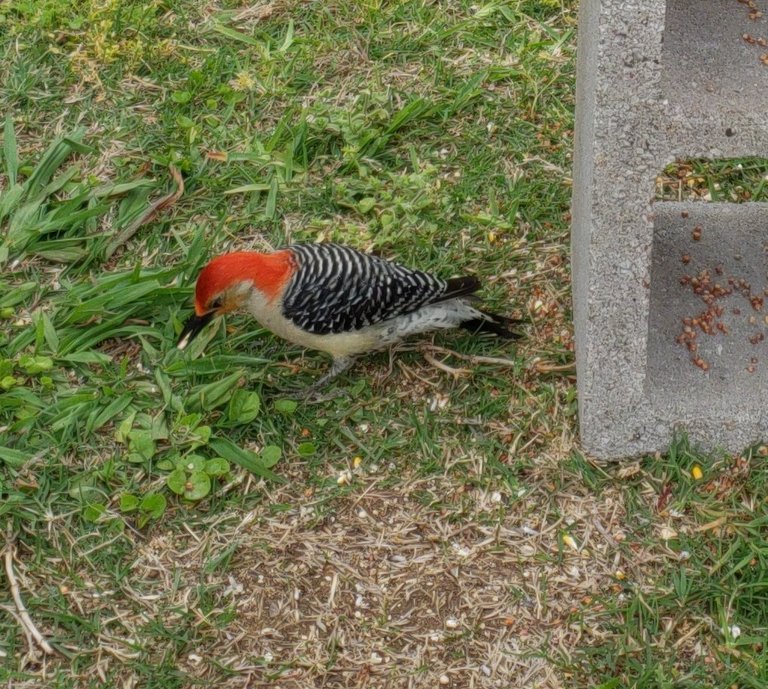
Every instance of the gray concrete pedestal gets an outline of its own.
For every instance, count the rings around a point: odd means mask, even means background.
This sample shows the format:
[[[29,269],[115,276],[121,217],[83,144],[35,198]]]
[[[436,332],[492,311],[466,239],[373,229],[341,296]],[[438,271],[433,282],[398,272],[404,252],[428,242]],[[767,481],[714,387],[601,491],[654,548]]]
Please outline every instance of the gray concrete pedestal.
[[[580,13],[572,240],[573,289],[581,438],[586,451],[600,458],[619,458],[666,449],[676,430],[685,430],[700,447],[737,450],[768,435],[768,292],[768,205],[756,203],[654,202],[655,178],[675,159],[768,156],[768,66],[762,62],[759,38],[768,38],[768,0],[757,0],[765,16],[734,0],[583,0]]]

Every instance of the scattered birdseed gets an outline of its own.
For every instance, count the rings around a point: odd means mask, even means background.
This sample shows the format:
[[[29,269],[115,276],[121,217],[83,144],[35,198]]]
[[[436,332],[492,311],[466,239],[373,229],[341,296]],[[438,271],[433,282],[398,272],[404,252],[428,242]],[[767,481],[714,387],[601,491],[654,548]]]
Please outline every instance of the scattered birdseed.
[[[745,279],[735,276],[726,276],[723,265],[719,263],[712,270],[704,269],[693,275],[684,274],[678,279],[681,286],[690,288],[693,293],[700,298],[706,308],[696,315],[681,318],[681,331],[675,338],[677,343],[685,347],[691,355],[690,362],[703,371],[708,371],[711,365],[699,352],[700,348],[696,338],[699,333],[712,336],[721,334],[726,336],[730,334],[731,329],[723,319],[726,309],[719,301],[734,294],[739,294],[749,301],[753,311],[762,312],[768,294],[768,288],[753,292],[751,284]],[[752,345],[757,345],[765,339],[765,333],[757,331],[747,338]],[[701,238],[703,231],[701,225],[695,225],[691,235],[694,242]],[[751,373],[757,370],[758,360],[754,356],[745,369]],[[681,256],[681,262],[686,265],[692,260],[690,254],[684,252]],[[729,308],[729,313],[738,316],[742,314],[742,309],[737,306]],[[757,325],[757,316],[750,315],[746,321],[751,325]],[[713,281],[713,273],[717,276],[724,276],[718,281]],[[761,319],[768,326],[768,314]],[[722,345],[718,345],[718,353],[722,352]]]

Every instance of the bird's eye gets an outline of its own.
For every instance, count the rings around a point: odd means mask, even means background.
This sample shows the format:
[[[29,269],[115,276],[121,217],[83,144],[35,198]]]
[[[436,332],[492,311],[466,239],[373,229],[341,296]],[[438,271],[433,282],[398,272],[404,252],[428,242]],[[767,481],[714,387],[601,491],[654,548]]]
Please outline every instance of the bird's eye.
[[[213,310],[217,310],[221,308],[223,302],[221,297],[219,297],[215,299],[209,304],[209,308]]]

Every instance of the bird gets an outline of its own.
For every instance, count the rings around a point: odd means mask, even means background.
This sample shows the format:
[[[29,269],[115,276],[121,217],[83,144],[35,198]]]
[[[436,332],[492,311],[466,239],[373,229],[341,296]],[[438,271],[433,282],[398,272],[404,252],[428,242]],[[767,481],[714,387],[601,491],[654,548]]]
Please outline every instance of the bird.
[[[307,396],[321,389],[350,367],[359,355],[387,348],[409,336],[441,329],[462,328],[475,334],[492,334],[504,339],[514,339],[520,336],[513,328],[519,321],[477,308],[473,303],[481,284],[476,276],[468,276],[445,279],[340,244],[320,243],[297,243],[271,252],[239,251],[216,256],[200,272],[195,285],[194,313],[183,326],[177,345],[182,350],[216,317],[238,310],[247,310],[260,325],[282,338],[298,345],[331,354],[332,363],[327,373],[296,396]]]

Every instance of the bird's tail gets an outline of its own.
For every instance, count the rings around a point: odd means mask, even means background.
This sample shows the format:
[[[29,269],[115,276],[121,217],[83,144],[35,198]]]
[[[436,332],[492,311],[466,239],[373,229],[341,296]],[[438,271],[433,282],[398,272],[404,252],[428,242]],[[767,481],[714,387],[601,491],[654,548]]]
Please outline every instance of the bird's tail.
[[[513,319],[493,313],[478,310],[482,317],[475,318],[467,320],[461,323],[460,327],[474,334],[490,333],[506,339],[517,339],[521,337],[521,334],[511,329],[522,321]]]

